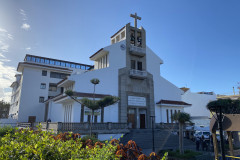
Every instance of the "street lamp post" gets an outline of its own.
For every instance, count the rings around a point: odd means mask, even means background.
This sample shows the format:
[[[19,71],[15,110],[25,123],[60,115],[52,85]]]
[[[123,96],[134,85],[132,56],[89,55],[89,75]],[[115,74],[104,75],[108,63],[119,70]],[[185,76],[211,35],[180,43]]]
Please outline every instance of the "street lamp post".
[[[155,151],[155,147],[154,140],[155,142],[154,137],[154,122],[155,116],[150,116],[152,121],[152,149],[154,153]]]

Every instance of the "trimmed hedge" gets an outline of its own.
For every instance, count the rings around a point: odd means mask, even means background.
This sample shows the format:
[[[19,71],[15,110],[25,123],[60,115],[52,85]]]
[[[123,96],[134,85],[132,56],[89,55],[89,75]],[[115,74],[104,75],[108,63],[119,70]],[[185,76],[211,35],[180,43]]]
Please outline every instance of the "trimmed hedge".
[[[14,132],[8,132],[5,136],[0,138],[0,159],[19,159],[26,160],[30,159],[39,160],[53,160],[84,159],[97,160],[130,159],[149,160],[151,159],[160,160],[161,158],[153,152],[148,157],[142,153],[142,149],[138,147],[134,141],[129,141],[126,145],[120,144],[118,140],[114,139],[110,141],[101,142],[96,140],[87,139],[88,137],[81,139],[80,134],[66,133],[61,133],[55,136],[53,133],[40,130],[40,129],[34,131],[30,129],[21,129]],[[167,152],[162,159],[163,160],[167,157]]]

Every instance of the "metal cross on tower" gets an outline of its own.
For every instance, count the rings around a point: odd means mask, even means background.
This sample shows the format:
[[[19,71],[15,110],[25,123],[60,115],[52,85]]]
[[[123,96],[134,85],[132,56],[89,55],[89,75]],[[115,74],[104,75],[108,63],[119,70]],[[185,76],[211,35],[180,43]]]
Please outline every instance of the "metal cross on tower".
[[[131,17],[135,19],[134,24],[135,28],[137,28],[137,20],[141,20],[141,17],[137,16],[137,13],[133,14],[130,14],[130,18]]]

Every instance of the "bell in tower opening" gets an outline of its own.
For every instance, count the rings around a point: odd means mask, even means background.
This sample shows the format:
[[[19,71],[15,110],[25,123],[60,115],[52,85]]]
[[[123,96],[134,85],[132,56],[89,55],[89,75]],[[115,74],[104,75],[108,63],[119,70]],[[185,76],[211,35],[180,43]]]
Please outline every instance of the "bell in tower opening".
[[[141,32],[138,32],[137,35],[137,47],[142,47],[142,39]]]
[[[131,30],[131,36],[130,43],[133,45],[135,45],[135,34],[134,30]]]

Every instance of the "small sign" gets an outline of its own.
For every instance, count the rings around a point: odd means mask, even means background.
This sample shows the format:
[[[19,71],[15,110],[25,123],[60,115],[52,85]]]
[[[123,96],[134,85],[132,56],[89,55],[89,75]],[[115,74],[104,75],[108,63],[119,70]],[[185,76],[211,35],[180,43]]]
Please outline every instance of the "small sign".
[[[133,106],[146,106],[146,98],[144,97],[132,96],[128,96],[128,105]]]
[[[92,110],[86,107],[84,109],[84,114],[87,115],[92,115]],[[100,115],[101,114],[101,110],[99,109],[94,111],[94,115]]]

